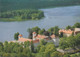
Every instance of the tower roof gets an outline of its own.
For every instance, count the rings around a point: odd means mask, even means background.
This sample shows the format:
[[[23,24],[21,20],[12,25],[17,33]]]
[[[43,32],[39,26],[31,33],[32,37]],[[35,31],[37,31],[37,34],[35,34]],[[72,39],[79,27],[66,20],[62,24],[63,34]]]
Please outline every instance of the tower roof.
[[[31,34],[36,34],[36,32],[34,32]]]
[[[24,35],[20,34],[17,36],[21,37]]]

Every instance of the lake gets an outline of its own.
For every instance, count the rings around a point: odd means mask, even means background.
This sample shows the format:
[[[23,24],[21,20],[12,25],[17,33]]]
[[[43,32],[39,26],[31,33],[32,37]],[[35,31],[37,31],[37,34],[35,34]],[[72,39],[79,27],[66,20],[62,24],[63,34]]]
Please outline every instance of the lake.
[[[80,22],[80,6],[69,6],[67,7],[59,7],[53,8],[43,9],[39,9],[43,11],[44,11],[45,17],[43,19],[39,20],[32,20],[28,21],[16,22],[0,22],[0,40],[1,42],[14,40],[14,33],[18,32],[24,36],[22,37],[26,37],[27,39],[28,35],[27,29],[30,28],[37,26],[41,28],[45,28],[46,30],[51,27],[58,26],[61,28],[65,28],[67,25],[71,25],[71,26],[75,24],[76,22]]]

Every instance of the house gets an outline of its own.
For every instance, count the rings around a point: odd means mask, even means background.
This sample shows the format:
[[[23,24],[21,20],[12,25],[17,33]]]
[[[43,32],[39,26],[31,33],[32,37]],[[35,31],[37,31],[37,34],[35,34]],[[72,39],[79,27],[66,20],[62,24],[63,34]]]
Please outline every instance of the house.
[[[46,41],[47,42],[52,42],[56,45],[54,46],[58,46],[59,44],[59,38],[58,37],[56,38],[54,34],[50,36],[41,35],[36,33],[36,32],[31,33],[34,34],[32,36],[33,38],[32,39],[26,38],[24,38],[22,34],[19,34],[18,36],[18,40],[16,41],[11,41],[9,42],[14,42],[23,43],[23,45],[25,41],[27,41],[31,42],[32,41],[33,42],[35,47],[38,47],[36,46],[40,44],[40,40],[42,40],[42,39]]]
[[[23,36],[24,35],[20,34],[19,33],[18,38],[22,38]]]
[[[78,34],[79,32],[80,34],[80,28],[75,28],[74,31],[74,35]]]
[[[68,37],[72,35],[73,31],[70,29],[68,30],[63,29],[59,30],[59,35],[62,31],[63,35],[64,36]]]
[[[33,42],[35,47],[37,47],[38,44],[39,46],[39,39],[33,40],[34,39],[24,38],[20,38],[19,37],[18,42],[23,43],[26,41],[32,42],[31,41]]]
[[[47,42],[52,42],[56,45],[54,46],[58,46],[59,44],[59,37],[56,37],[54,34],[49,37],[49,36],[42,35],[38,34],[38,36],[36,32],[31,33],[33,34],[33,40],[39,39],[39,41],[43,39]]]
[[[39,39],[34,40],[32,39],[27,38],[23,38],[22,34],[19,34],[18,36],[18,40],[12,41],[8,41],[9,44],[10,42],[17,43],[21,43],[25,44],[23,43],[27,41],[31,42],[31,40],[36,48],[38,44],[39,46]]]
[[[59,46],[59,37],[56,37],[54,34],[50,36],[52,39],[55,45],[55,46]]]
[[[23,38],[19,38],[18,41],[24,43],[26,41],[27,41],[31,42],[32,40],[33,39]]]
[[[31,41],[33,42],[35,47],[37,47],[38,44],[39,46],[39,39],[34,40],[26,38],[19,38],[18,42],[23,43],[26,41],[32,42]]]
[[[39,39],[39,40],[43,39],[48,40],[50,38],[47,36],[38,34],[38,36],[36,32],[31,33],[33,34],[33,40]]]
[[[18,42],[25,43],[23,42],[27,41],[31,42],[33,40],[28,38],[23,38],[22,34],[19,34],[18,37]]]

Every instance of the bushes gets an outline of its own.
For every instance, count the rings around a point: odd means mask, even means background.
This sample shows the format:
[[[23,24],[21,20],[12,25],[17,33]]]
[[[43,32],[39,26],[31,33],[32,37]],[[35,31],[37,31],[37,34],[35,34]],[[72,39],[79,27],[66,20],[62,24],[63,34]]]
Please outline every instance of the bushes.
[[[0,56],[5,57],[17,57],[15,56],[20,57],[26,57],[24,56],[29,57],[33,56],[32,55],[32,53],[28,45],[26,47],[22,47],[24,46],[29,43],[27,41],[26,44],[23,45],[18,43],[12,43],[14,42],[9,43],[6,41],[3,46],[4,49],[0,49],[3,51],[0,51]],[[2,47],[2,44],[1,45]]]
[[[70,48],[75,48],[75,46],[79,46],[80,44],[79,45],[80,39],[80,34],[75,35],[77,36],[71,36],[66,38],[62,38],[61,37],[59,46],[61,49]]]

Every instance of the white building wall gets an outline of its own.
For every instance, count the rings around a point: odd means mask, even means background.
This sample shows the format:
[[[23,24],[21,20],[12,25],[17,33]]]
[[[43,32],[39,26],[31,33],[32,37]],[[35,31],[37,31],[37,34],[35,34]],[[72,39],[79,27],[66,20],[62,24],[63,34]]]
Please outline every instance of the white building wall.
[[[59,38],[53,38],[53,43],[54,41],[55,46],[59,46]]]

